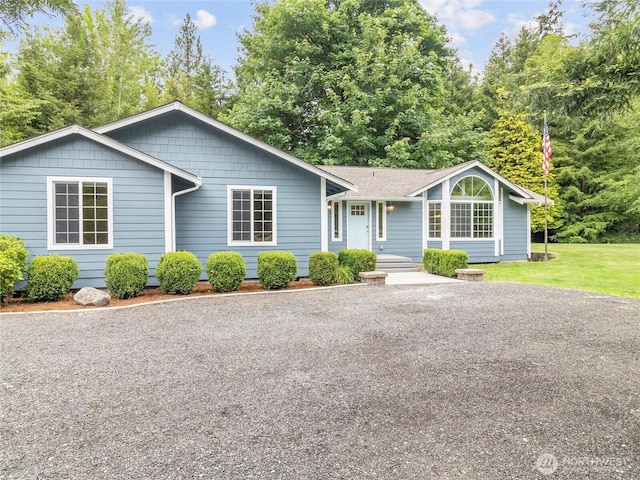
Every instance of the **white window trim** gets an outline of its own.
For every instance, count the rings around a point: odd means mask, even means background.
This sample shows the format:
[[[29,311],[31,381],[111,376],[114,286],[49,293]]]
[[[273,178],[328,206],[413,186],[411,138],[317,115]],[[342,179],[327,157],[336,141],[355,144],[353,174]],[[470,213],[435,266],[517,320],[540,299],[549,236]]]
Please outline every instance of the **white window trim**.
[[[454,237],[451,231],[451,224],[450,222],[448,233],[451,241],[472,241],[476,242],[481,241],[494,241],[496,237],[496,224],[497,204],[496,193],[489,182],[483,178],[477,175],[466,175],[456,180],[449,194],[449,201],[450,205],[457,204],[471,204],[471,237]],[[474,177],[479,179],[486,183],[492,194],[492,200],[473,200],[469,199],[459,200],[455,200],[451,199],[452,192],[456,185],[463,180],[470,177]],[[482,203],[487,204],[492,204],[492,235],[488,237],[473,237],[474,221],[474,213],[473,205]],[[453,209],[450,208],[449,215],[450,221],[451,223]]]
[[[267,186],[255,185],[251,186],[243,185],[227,185],[227,246],[277,246],[277,187],[273,186]],[[272,234],[273,240],[269,242],[257,242],[253,240],[253,190],[270,190],[272,194],[273,211],[272,212]],[[247,241],[243,241],[233,240],[233,203],[232,192],[235,190],[251,190],[252,194],[252,207],[251,230],[251,240]]]
[[[376,201],[376,241],[386,241],[387,231],[387,213],[386,209],[387,203],[386,201]],[[380,235],[380,226],[378,223],[381,217],[382,219],[382,235]],[[382,215],[380,215],[380,209],[382,209]]]
[[[334,242],[341,242],[343,233],[342,205],[342,201],[331,201],[331,240]],[[338,216],[338,236],[335,235],[334,226],[334,222],[336,213]]]
[[[112,178],[96,177],[56,177],[46,176],[47,188],[47,250],[102,250],[113,249],[113,183]],[[59,244],[55,243],[55,196],[54,183],[85,183],[84,182],[107,183],[107,199],[108,243],[96,245],[85,245],[81,243],[75,244]],[[80,208],[80,239],[83,238],[82,208]]]

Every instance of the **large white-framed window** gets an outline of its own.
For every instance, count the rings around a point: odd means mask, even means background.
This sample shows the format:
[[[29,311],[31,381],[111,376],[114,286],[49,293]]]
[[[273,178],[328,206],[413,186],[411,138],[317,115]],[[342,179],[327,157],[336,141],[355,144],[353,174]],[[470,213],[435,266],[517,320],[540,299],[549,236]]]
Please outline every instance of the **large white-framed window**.
[[[331,201],[331,237],[332,241],[342,241],[342,201]]]
[[[441,202],[427,202],[428,216],[428,238],[433,239],[440,239],[442,236],[442,207]]]
[[[227,186],[228,196],[228,245],[277,245],[277,221],[276,217],[277,191],[276,186]]]
[[[376,241],[386,241],[387,223],[387,203],[384,201],[377,201],[376,204]]]
[[[47,177],[47,217],[48,224],[47,241],[49,250],[80,249],[113,249],[113,186],[111,178],[78,177]]]
[[[494,232],[494,195],[488,183],[480,177],[474,176],[469,176],[463,178],[454,185],[451,194],[451,237],[458,239],[492,239]]]

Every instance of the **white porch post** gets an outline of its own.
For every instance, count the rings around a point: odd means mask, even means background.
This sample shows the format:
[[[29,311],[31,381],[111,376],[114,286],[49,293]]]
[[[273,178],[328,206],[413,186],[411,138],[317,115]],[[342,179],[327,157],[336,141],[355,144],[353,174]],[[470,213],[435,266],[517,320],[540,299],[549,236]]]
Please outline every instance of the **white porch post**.
[[[173,223],[173,213],[172,190],[172,176],[170,172],[164,171],[164,213],[165,235],[165,252],[170,252],[174,250],[174,237],[173,232],[174,228]]]
[[[451,196],[449,189],[450,189],[450,182],[448,178],[442,182],[442,200],[441,207],[442,249],[445,250],[450,250],[451,221],[451,210],[450,206]]]
[[[527,257],[530,261],[531,257],[531,204],[527,204],[527,227],[526,225],[527,233]]]
[[[428,194],[426,190],[422,196],[422,246],[423,250],[428,248],[428,230],[429,226],[428,205]]]
[[[321,233],[321,251],[325,252],[328,251],[328,217],[327,210],[326,187],[326,178],[321,178],[320,212],[321,218],[320,217]]]
[[[498,180],[494,178],[494,210],[495,208],[494,217],[494,257],[500,257],[503,253],[503,222],[502,199],[502,191]]]

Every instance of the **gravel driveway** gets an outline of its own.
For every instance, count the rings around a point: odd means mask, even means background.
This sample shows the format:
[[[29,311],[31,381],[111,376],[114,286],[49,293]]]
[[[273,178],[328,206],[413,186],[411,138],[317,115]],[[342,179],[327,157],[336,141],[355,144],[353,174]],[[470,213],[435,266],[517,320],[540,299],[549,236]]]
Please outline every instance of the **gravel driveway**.
[[[542,287],[482,282],[422,286],[352,287],[241,296],[198,298],[124,309],[21,315],[0,314],[1,361],[0,478],[77,479],[423,479],[640,479],[640,300]]]

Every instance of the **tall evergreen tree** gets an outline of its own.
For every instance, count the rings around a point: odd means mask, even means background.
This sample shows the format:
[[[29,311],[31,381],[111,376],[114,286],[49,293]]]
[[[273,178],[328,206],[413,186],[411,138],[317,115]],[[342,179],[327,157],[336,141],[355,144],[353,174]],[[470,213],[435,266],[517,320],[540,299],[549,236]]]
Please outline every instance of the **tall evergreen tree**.
[[[541,135],[527,122],[524,114],[501,110],[497,119],[489,133],[490,145],[488,152],[490,167],[509,181],[542,195],[544,194],[544,181],[542,170]],[[550,229],[557,229],[562,225],[561,218],[561,201],[555,176],[552,172],[548,177],[547,195],[556,204],[548,207],[548,221]],[[544,231],[544,211],[540,209],[534,209],[531,216],[531,227],[533,232]]]
[[[180,100],[204,113],[214,117],[219,116],[226,108],[232,93],[233,85],[225,70],[213,63],[212,59],[203,53],[202,43],[195,24],[187,13],[174,42],[174,48],[169,54],[167,60],[167,78],[165,82],[165,101]]]

